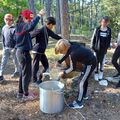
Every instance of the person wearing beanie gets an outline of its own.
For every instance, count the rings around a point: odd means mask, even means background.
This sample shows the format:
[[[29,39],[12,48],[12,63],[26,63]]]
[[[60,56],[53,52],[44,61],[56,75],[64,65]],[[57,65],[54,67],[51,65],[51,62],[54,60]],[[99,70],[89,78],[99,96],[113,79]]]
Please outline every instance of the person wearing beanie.
[[[110,48],[111,38],[111,28],[108,27],[109,23],[109,18],[106,16],[102,18],[100,22],[100,26],[95,29],[91,40],[91,48],[92,48],[97,59],[97,66],[95,70],[94,79],[97,81],[104,79],[103,78],[104,67],[105,61],[106,56],[108,48]]]
[[[3,44],[3,54],[1,62],[0,71],[0,83],[1,83],[5,80],[3,76],[6,66],[10,57],[10,55],[12,55],[14,66],[15,64],[15,72],[10,76],[13,77],[18,77],[19,75],[19,67],[17,59],[15,53],[16,52],[15,45],[16,44],[15,39],[15,26],[13,24],[13,15],[11,14],[5,14],[4,19],[5,24],[2,29],[2,38],[3,42],[2,40]]]
[[[42,81],[42,80],[50,77],[49,74],[49,65],[47,57],[45,54],[46,49],[48,45],[49,37],[53,37],[52,38],[57,40],[61,39],[61,37],[54,33],[52,30],[56,24],[56,21],[54,17],[49,17],[46,19],[46,23],[42,28],[38,29],[31,33],[31,37],[34,38],[34,37],[36,38],[36,42],[34,46],[33,47],[33,53],[34,57],[33,62],[33,79],[32,77],[33,84],[34,86],[38,86]],[[43,66],[43,68],[44,68],[42,72],[40,73],[39,78],[37,78],[37,74],[39,69],[39,62],[41,62]]]
[[[17,50],[16,52],[17,58],[19,62],[21,71],[19,80],[19,88],[17,96],[17,98],[20,98],[24,100],[34,100],[36,98],[35,94],[29,92],[29,84],[31,80],[32,70],[31,72],[31,68],[32,64],[31,66],[32,58],[31,60],[30,50],[32,50],[32,40],[30,35],[30,31],[32,31],[38,23],[40,19],[40,16],[43,16],[45,14],[44,10],[41,10],[39,14],[34,18],[33,12],[30,10],[26,10],[22,11],[18,17],[17,23],[16,25],[16,29],[15,33],[16,37],[16,46]]]

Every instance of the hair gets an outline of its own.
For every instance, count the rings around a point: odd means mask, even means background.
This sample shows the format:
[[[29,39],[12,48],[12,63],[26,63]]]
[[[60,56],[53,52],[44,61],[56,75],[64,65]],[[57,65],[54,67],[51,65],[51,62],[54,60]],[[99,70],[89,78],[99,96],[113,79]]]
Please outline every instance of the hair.
[[[44,21],[48,24],[46,25],[53,24],[51,25],[56,25],[56,21],[54,17],[47,17],[46,21]]]
[[[21,15],[19,15],[16,22],[18,24],[22,22],[23,22],[23,16]]]
[[[61,39],[56,43],[55,48],[55,54],[59,54],[61,52],[59,51],[63,51],[67,48],[71,46],[69,45],[71,45],[69,41],[65,39]]]
[[[105,22],[109,22],[109,17],[107,16],[106,16],[102,17],[103,18],[99,21],[105,20]]]

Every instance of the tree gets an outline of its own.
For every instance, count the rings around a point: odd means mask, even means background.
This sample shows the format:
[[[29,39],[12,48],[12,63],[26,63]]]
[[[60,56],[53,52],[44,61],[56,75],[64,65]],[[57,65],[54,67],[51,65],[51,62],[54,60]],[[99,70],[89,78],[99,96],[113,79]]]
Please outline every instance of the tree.
[[[52,0],[45,0],[45,7],[46,13],[46,17],[49,17],[51,14],[51,8]]]
[[[65,39],[69,39],[70,38],[69,31],[69,21],[68,8],[68,0],[60,0],[60,10],[61,24],[61,31],[62,35]]]
[[[35,16],[36,14],[35,5],[34,0],[28,0],[29,9],[34,13]]]

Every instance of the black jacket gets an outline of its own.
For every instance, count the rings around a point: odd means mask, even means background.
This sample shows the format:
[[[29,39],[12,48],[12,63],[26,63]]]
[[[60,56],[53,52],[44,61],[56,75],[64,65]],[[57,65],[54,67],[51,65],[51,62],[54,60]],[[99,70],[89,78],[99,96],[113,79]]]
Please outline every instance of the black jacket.
[[[36,38],[36,42],[34,46],[33,47],[33,51],[35,51],[39,53],[44,53],[47,47],[48,43],[49,36],[50,37],[51,37],[57,40],[61,39],[61,37],[56,34],[51,30],[49,29],[45,26],[42,27],[42,28],[35,30],[32,32],[31,31],[31,36],[32,38]]]
[[[23,23],[25,22],[19,23],[18,24],[17,23],[15,32],[16,38],[16,48],[22,49],[24,51],[28,51],[32,49],[32,40],[29,32],[33,30],[38,23],[40,18],[41,17],[37,16],[33,19],[34,20],[29,23]]]
[[[96,52],[101,51],[101,50],[106,53],[108,48],[110,47],[111,37],[111,30],[108,26],[107,29],[107,38],[104,42],[104,44],[101,49],[100,43],[101,45],[100,34],[100,27],[101,26],[97,27],[94,31],[91,41],[91,45],[92,49]]]
[[[86,48],[83,46],[75,44],[71,45],[66,54],[59,60],[58,59],[58,63],[62,64],[61,63],[68,57],[70,58],[70,68],[69,68],[63,72],[66,74],[66,73],[70,73],[72,71],[76,70],[76,66],[77,62],[79,62],[83,64],[84,65],[92,65],[93,63],[93,61],[94,63],[96,59],[94,55],[90,49]]]

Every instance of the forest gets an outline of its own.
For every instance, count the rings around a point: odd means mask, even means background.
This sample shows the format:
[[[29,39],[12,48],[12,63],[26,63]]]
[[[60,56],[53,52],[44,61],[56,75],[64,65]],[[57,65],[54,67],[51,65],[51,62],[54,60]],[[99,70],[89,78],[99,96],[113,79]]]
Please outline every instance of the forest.
[[[46,10],[46,15],[45,17],[49,16],[53,16],[55,17],[57,22],[56,27],[56,33],[61,33],[61,28],[65,27],[67,31],[68,30],[66,34],[70,34],[83,35],[87,37],[91,37],[93,31],[95,27],[99,25],[99,20],[100,22],[101,17],[105,16],[109,16],[110,20],[110,26],[112,29],[112,37],[115,38],[117,37],[118,32],[120,28],[120,0],[0,0],[0,13],[1,11],[0,18],[0,27],[1,29],[4,24],[4,19],[3,21],[4,14],[8,13],[12,13],[14,16],[15,21],[21,10],[30,8],[34,13],[36,15],[39,10],[43,8],[44,9]],[[60,17],[63,16],[64,16],[67,22],[65,24],[63,18]]]

